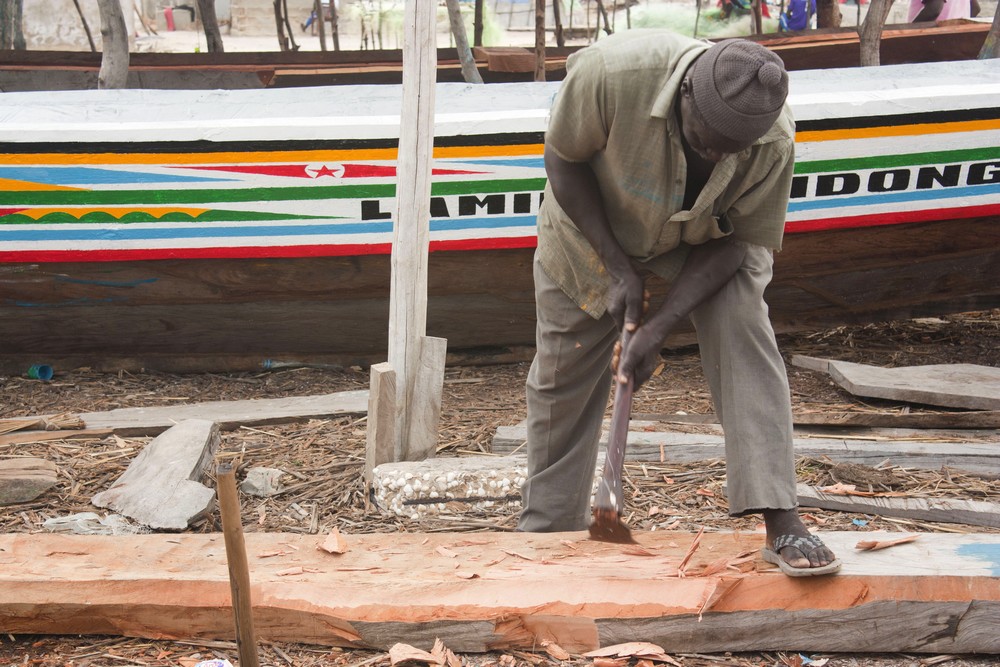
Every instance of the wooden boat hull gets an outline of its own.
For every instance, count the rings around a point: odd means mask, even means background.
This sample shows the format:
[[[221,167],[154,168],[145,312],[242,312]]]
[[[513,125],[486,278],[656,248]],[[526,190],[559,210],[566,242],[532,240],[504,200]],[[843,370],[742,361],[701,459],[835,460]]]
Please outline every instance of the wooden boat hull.
[[[317,52],[137,53],[131,54],[128,87],[164,89],[233,89],[401,83],[402,55],[401,50],[365,50],[361,51]],[[982,47],[991,24],[964,19],[937,23],[886,25],[880,43],[880,63],[887,65],[976,59]],[[79,90],[96,88],[102,54],[55,51],[0,51],[0,89],[6,92],[40,90]],[[749,37],[778,53],[789,71],[860,66],[859,34],[854,26],[793,33],[771,33]],[[536,61],[533,49],[504,47],[476,49],[479,72],[487,83],[533,82]],[[454,48],[438,49],[438,82],[463,82],[458,54]],[[559,82],[565,75],[565,59],[581,47],[546,48],[546,79]]]
[[[10,97],[0,135],[0,272],[0,367],[14,373],[39,360],[66,367],[236,370],[257,367],[266,359],[361,364],[384,359],[387,350],[395,117],[374,113],[399,98],[396,86],[347,88],[313,89],[307,105],[281,91],[217,91],[202,99],[173,99],[191,112],[190,122],[144,121],[148,91],[121,91],[121,105],[100,105],[83,93],[63,93],[74,110],[90,110],[67,128],[60,97]],[[784,243],[767,297],[778,331],[1000,307],[1000,68],[991,62],[962,63],[963,84],[953,86],[955,64],[793,73],[792,103],[797,119],[797,166]],[[540,158],[546,110],[558,83],[439,87],[429,266],[428,334],[447,338],[455,360],[525,358],[535,340],[531,270],[535,215],[545,177]],[[314,115],[337,101],[353,113]],[[176,120],[176,106],[157,111]]]

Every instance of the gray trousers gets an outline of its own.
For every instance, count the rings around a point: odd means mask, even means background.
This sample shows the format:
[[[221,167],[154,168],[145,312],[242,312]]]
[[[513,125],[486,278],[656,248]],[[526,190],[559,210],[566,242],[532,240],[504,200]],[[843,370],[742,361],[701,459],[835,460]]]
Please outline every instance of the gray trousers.
[[[619,333],[609,314],[596,320],[579,308],[547,275],[535,259],[534,272],[537,310],[536,353],[526,382],[528,478],[522,489],[523,509],[517,529],[534,532],[585,530],[589,524],[591,492],[602,422],[607,408],[611,385],[610,358]],[[725,435],[727,467],[727,496],[732,516],[768,509],[796,508],[795,478],[790,397],[784,364],[777,347],[763,293],[772,276],[772,253],[766,248],[750,245],[741,268],[725,287],[690,315],[697,332],[702,364]]]

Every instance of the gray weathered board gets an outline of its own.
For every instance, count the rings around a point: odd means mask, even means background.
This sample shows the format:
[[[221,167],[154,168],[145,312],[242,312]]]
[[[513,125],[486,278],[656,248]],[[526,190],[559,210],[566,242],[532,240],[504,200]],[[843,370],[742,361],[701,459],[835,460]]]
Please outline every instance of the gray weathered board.
[[[926,498],[844,495],[825,492],[821,489],[800,483],[797,487],[797,498],[800,506],[917,520],[942,522],[1000,528],[1000,505],[992,502],[952,498]]]
[[[836,462],[852,462],[875,467],[888,459],[894,466],[939,469],[944,466],[951,468],[992,475],[1000,474],[1000,441],[995,431],[960,431],[946,442],[941,431],[934,433],[942,441],[910,440],[900,436],[898,440],[878,439],[869,440],[829,437],[797,437],[793,440],[796,455],[818,458],[827,457]],[[647,432],[629,431],[625,456],[627,460],[683,463],[725,457],[724,440],[721,435],[666,432]],[[523,424],[498,427],[493,440],[493,453],[507,454],[524,449],[527,428]],[[602,434],[602,446],[607,444],[606,434]]]
[[[836,383],[853,394],[861,396],[949,407],[982,410],[1000,410],[1000,368],[971,364],[943,364],[894,368],[885,368],[849,362],[796,356],[792,358],[792,365],[827,372]]]
[[[110,488],[95,495],[91,502],[98,507],[111,509],[153,529],[182,530],[188,527],[189,523],[209,510],[215,500],[215,489],[204,485],[201,481],[220,444],[219,428],[213,421],[190,419],[173,426],[147,444]]]
[[[322,395],[310,396],[230,401],[216,401],[183,405],[125,408],[102,412],[84,413],[80,415],[88,429],[112,429],[117,435],[155,435],[186,419],[201,419],[215,421],[223,431],[246,425],[256,425],[278,423],[311,418],[324,418],[345,414],[364,414],[368,408],[368,390],[355,390]]]

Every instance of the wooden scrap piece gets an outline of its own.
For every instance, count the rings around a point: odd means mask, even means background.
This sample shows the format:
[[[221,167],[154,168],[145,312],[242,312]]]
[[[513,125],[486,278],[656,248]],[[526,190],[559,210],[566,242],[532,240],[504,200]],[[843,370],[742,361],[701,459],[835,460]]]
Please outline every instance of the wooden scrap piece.
[[[32,457],[23,457],[0,460],[0,505],[5,505],[28,502],[38,497],[57,483],[58,470],[54,463],[43,459]]]
[[[343,554],[349,552],[349,546],[347,542],[336,527],[334,527],[324,541],[317,548],[332,554]]]
[[[970,364],[943,364],[894,368],[885,368],[843,361],[817,359],[812,357],[794,356],[791,364],[815,370],[825,370],[838,385],[855,395],[948,407],[981,410],[1000,410],[1000,368]]]
[[[902,538],[883,540],[862,540],[855,545],[855,549],[872,551],[879,550],[914,541],[918,539],[920,535],[914,534]]]
[[[920,498],[893,496],[838,493],[836,489],[824,490],[800,483],[796,485],[798,501],[801,506],[919,520],[973,525],[1000,528],[1000,504],[986,501],[967,500],[955,498]]]
[[[413,662],[424,663],[430,665],[443,665],[444,663],[439,656],[436,656],[431,653],[404,643],[395,643],[389,650],[389,654],[390,664],[394,666],[403,663]]]
[[[183,530],[194,520],[209,510],[215,496],[214,490],[200,483],[220,444],[219,426],[210,420],[191,419],[183,421],[151,441],[131,463],[125,472],[109,489],[94,496],[92,502],[95,506],[111,509],[151,528],[166,530]]]

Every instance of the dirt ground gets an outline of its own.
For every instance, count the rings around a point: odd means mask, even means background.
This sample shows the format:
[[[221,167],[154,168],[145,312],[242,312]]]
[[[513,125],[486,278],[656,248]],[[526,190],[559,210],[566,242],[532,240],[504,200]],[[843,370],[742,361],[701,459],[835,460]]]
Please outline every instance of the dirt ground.
[[[471,513],[457,521],[426,519],[419,523],[382,515],[366,499],[360,475],[364,463],[365,420],[364,416],[238,429],[223,434],[220,455],[237,461],[238,473],[259,465],[286,470],[284,493],[265,499],[242,497],[245,530],[323,533],[336,526],[342,533],[511,530],[517,519],[512,509]],[[59,369],[50,383],[19,377],[0,377],[0,418],[222,400],[308,395],[368,387],[368,369],[298,369],[232,375],[102,374],[85,369]],[[892,367],[948,363],[1000,366],[1000,309],[935,318],[853,326],[778,337],[786,361],[799,354]],[[1,508],[0,532],[42,532],[45,519],[94,510],[89,498],[112,483],[150,438],[109,437],[103,440],[49,442],[31,445],[0,445],[0,458],[35,455],[54,461],[60,470],[60,484],[33,502]],[[724,461],[712,460],[690,465],[673,465],[627,465],[630,492],[626,512],[635,529],[720,530],[760,530],[756,518],[728,519],[724,496]],[[489,454],[497,426],[516,424],[525,417],[523,389],[528,363],[497,366],[448,367],[445,378],[438,457]],[[217,657],[237,663],[235,642],[157,641],[111,637],[12,636],[0,634],[0,665],[149,666],[186,665]],[[981,667],[998,664],[999,656],[874,655],[757,653],[672,656],[684,667],[802,665],[837,667],[903,667],[945,664],[955,667]],[[695,347],[666,351],[662,372],[637,394],[633,414],[705,414],[713,411]],[[788,365],[794,412],[934,412],[932,407],[858,398],[837,387],[826,375]],[[914,495],[1000,500],[1000,481],[953,472],[891,468],[897,488]],[[261,665],[364,667],[389,665],[387,653],[303,645],[261,643]],[[930,523],[810,509],[802,512],[822,530],[984,532],[983,527]],[[543,653],[497,653],[460,656],[470,666],[521,667],[558,664],[591,665],[592,660],[577,656],[561,661]],[[830,462],[799,459],[800,480],[820,484],[834,482]],[[217,512],[194,523],[191,532],[218,532],[222,526]],[[662,428],[700,428],[670,424]]]

